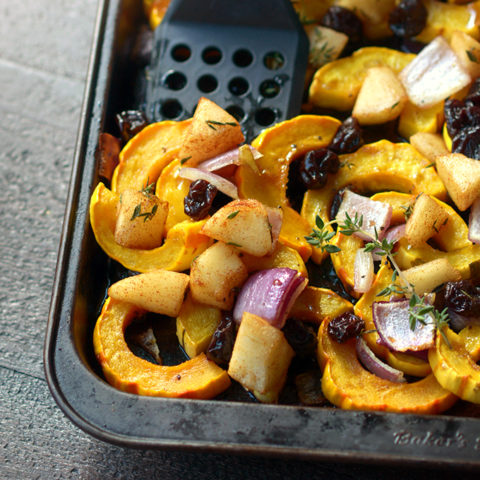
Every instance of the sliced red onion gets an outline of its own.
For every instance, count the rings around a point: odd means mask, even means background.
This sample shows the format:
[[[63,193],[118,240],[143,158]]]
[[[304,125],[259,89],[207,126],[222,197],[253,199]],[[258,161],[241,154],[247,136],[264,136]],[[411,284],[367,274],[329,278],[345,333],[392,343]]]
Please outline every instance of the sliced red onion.
[[[399,77],[411,102],[419,107],[426,108],[438,103],[469,84],[471,80],[470,76],[463,68],[458,57],[443,37],[438,36],[426,46],[422,50],[400,73]]]
[[[362,248],[359,248],[356,253],[354,265],[354,290],[359,293],[363,293],[367,292],[370,288],[372,284],[374,276],[374,265],[372,253],[366,251]]]
[[[239,157],[239,149],[238,147],[218,155],[199,164],[197,167],[202,170],[213,172],[219,170],[224,167],[231,165],[239,165],[240,162]],[[255,160],[263,156],[261,153],[253,147],[249,145]]]
[[[337,213],[336,220],[342,223],[345,221],[347,212],[352,220],[357,216],[363,218],[362,228],[368,235],[361,233],[354,233],[359,237],[367,241],[374,239],[376,230],[379,239],[383,238],[390,224],[392,213],[392,208],[389,204],[371,199],[346,190],[343,196],[343,200]]]
[[[357,336],[356,345],[356,350],[359,359],[365,368],[379,377],[393,382],[400,383],[405,382],[404,373],[390,366],[379,359],[369,347],[363,338]]]
[[[201,179],[206,181],[215,186],[220,191],[234,199],[238,199],[238,194],[237,187],[231,182],[220,176],[210,172],[202,170],[198,168],[185,167],[179,170],[178,175],[182,178],[194,181]]]
[[[428,314],[426,314],[427,323],[423,324],[417,321],[415,329],[412,331],[410,327],[410,312],[409,299],[387,302],[375,302],[372,307],[373,319],[375,326],[383,344],[387,346],[390,350],[402,352],[413,351],[419,351],[427,349],[434,345],[435,331],[436,329],[434,319]],[[432,296],[427,296],[425,303],[430,304]]]
[[[394,244],[400,240],[401,238],[405,236],[406,224],[401,224],[390,228],[386,232],[384,238],[389,242]],[[378,261],[382,260],[383,256],[377,255],[373,250],[373,260]]]
[[[468,236],[469,240],[476,244],[480,244],[480,197],[478,197],[473,204],[471,208],[469,219],[469,231]]]
[[[276,268],[258,271],[250,277],[243,286],[238,296],[233,312],[233,317],[236,322],[240,323],[244,312],[248,312],[259,316],[277,328],[282,328],[284,325],[291,308],[297,298],[307,285],[308,280],[295,270],[287,268]]]
[[[450,321],[449,323],[451,328],[456,332],[458,332],[464,328],[470,325],[480,325],[480,311],[478,315],[474,317],[461,315],[449,308],[448,313]]]
[[[280,208],[266,207],[268,216],[268,220],[271,226],[272,246],[272,252],[276,247],[282,226],[283,220],[283,210]]]

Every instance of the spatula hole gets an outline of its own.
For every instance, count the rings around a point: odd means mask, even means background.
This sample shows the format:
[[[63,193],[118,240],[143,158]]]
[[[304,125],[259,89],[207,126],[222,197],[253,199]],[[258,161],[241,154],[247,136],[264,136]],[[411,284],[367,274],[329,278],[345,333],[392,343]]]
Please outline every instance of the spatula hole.
[[[277,70],[284,66],[285,60],[283,56],[280,52],[274,51],[267,53],[264,58],[264,65],[270,70]]]
[[[258,110],[255,114],[255,122],[261,126],[268,126],[274,123],[276,116],[275,111],[269,108],[263,108]]]
[[[187,80],[186,76],[182,73],[175,71],[170,71],[166,73],[166,74],[163,80],[164,85],[171,90],[180,90],[186,86]]]
[[[266,98],[272,98],[276,96],[280,91],[280,85],[276,82],[273,80],[266,80],[261,83],[259,88],[260,92],[261,95]]]
[[[171,55],[174,60],[178,62],[183,62],[189,59],[191,55],[191,50],[187,45],[183,44],[178,44],[180,45],[177,45],[172,48]]]
[[[205,93],[209,93],[213,91],[217,88],[218,84],[217,80],[214,76],[210,75],[203,75],[198,79],[197,83],[198,89]]]
[[[214,47],[207,47],[202,53],[202,57],[203,61],[207,64],[212,65],[219,63],[222,57],[222,53],[221,52],[218,48]]]
[[[233,57],[233,61],[236,66],[241,67],[245,67],[249,66],[252,62],[253,60],[253,56],[251,52],[249,50],[245,49],[239,49],[234,53]]]
[[[173,119],[180,117],[183,111],[183,107],[178,101],[174,99],[164,101],[161,107],[161,113],[164,118]]]
[[[240,96],[244,94],[248,91],[249,87],[249,84],[247,80],[241,77],[236,77],[229,81],[228,88],[231,93],[236,96]]]
[[[243,121],[245,117],[245,113],[243,109],[237,105],[232,105],[228,107],[227,106],[226,110],[229,114],[233,116],[238,122],[242,122]]]

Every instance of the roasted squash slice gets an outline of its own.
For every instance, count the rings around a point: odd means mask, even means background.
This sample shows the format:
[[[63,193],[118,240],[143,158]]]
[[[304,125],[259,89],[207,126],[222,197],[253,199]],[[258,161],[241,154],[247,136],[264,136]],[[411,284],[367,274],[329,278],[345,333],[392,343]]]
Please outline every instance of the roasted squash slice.
[[[199,232],[205,221],[195,222],[183,222],[170,229],[162,246],[149,250],[142,250],[123,247],[115,242],[114,235],[117,203],[120,197],[105,187],[103,183],[99,183],[91,197],[90,206],[90,221],[96,240],[107,255],[120,263],[127,268],[134,271],[143,272],[159,269],[182,271],[188,269],[193,259],[214,242],[209,238]]]
[[[352,109],[361,86],[369,68],[383,66],[391,68],[397,74],[416,57],[414,55],[383,47],[366,47],[356,51],[350,56],[330,62],[319,69],[315,74],[309,90],[309,101],[316,106],[324,108],[330,108],[343,111]]]
[[[425,168],[428,164],[425,158],[407,143],[395,144],[385,140],[364,146],[354,153],[339,156],[344,165],[324,188],[317,190],[308,190],[304,197],[301,214],[314,229],[316,215],[320,215],[326,224],[330,219],[330,208],[336,193],[343,188],[350,187],[361,192],[375,192],[389,190],[395,190],[406,193],[415,194],[423,192],[441,199],[445,199],[446,195],[445,187],[433,168]],[[319,248],[313,248],[312,259],[318,263],[324,259],[325,255]]]
[[[422,132],[437,133],[441,128],[444,121],[444,103],[443,101],[428,108],[421,108],[409,102],[408,101],[399,117],[398,130],[399,134],[408,140],[414,133]]]
[[[342,314],[353,310],[353,306],[350,302],[329,289],[310,286],[307,286],[296,300],[290,312],[291,317],[312,323],[319,324],[326,318],[332,319]]]
[[[380,268],[370,290],[364,294],[354,306],[354,313],[365,321],[365,329],[370,332],[363,335],[363,337],[374,353],[386,361],[389,365],[402,371],[407,374],[418,377],[423,377],[429,374],[431,370],[429,363],[422,359],[407,353],[397,352],[393,352],[378,342],[380,338],[375,329],[375,325],[373,321],[372,308],[373,303],[379,301],[389,301],[388,297],[377,296],[383,289],[392,284],[392,270],[388,265],[384,264]]]
[[[190,218],[184,211],[184,199],[188,194],[191,181],[182,178],[177,175],[181,167],[179,159],[176,159],[164,168],[157,181],[156,188],[156,195],[162,200],[168,202],[169,208],[165,226],[167,232],[175,225],[186,220],[190,220]]]
[[[396,383],[380,378],[364,369],[357,357],[354,338],[344,343],[338,343],[330,337],[327,331],[328,321],[324,321],[319,329],[318,338],[318,360],[323,369],[322,388],[325,397],[333,404],[344,409],[357,410],[371,410],[404,413],[429,414],[441,413],[451,407],[457,401],[457,396],[442,387],[437,381],[433,373],[415,383]]]
[[[282,206],[287,204],[286,192],[289,166],[292,161],[308,151],[314,149],[327,146],[335,134],[341,123],[332,117],[311,115],[302,115],[280,123],[263,131],[251,144],[264,156],[256,160],[259,171],[259,175],[246,165],[240,165],[235,176],[240,198],[254,198],[268,206],[275,207]]]
[[[95,354],[101,366],[106,379],[114,387],[121,390],[142,395],[169,397],[207,399],[214,397],[228,388],[231,383],[227,373],[213,362],[209,361],[203,353],[190,360],[175,366],[161,366],[153,364],[134,355],[128,347],[124,337],[125,329],[135,318],[145,312],[129,304],[108,298],[105,303],[95,326],[93,338]]]
[[[437,334],[435,348],[430,348],[428,357],[432,368],[433,373],[440,384],[446,389],[463,399],[473,403],[480,404],[480,366],[475,362],[479,358],[474,358],[467,349],[463,340],[449,328],[445,327],[443,331],[448,342],[448,344],[442,335]]]
[[[120,162],[115,171],[111,183],[112,191],[120,194],[126,189],[141,190],[148,183],[155,182],[163,168],[174,159],[182,143],[184,135],[192,120],[185,120],[180,122],[172,121],[165,121],[154,123],[144,128],[127,143],[120,153],[119,158]]]

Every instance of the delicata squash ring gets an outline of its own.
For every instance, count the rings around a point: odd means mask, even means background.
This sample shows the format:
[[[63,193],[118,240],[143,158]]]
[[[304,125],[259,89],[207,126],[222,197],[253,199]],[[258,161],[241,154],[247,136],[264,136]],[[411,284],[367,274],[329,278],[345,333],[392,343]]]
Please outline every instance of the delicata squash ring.
[[[209,361],[203,353],[176,366],[159,366],[138,357],[132,353],[128,347],[124,337],[125,329],[136,317],[142,315],[144,311],[128,303],[118,301],[108,298],[105,303],[95,326],[93,340],[95,354],[101,366],[106,379],[114,387],[127,392],[143,395],[182,398],[210,399],[214,397],[228,388],[231,383],[227,372],[219,367],[213,362]]]
[[[214,241],[199,232],[206,221],[193,222],[187,221],[179,223],[170,229],[162,246],[149,250],[143,250],[124,247],[118,244],[114,238],[117,205],[120,197],[105,187],[103,183],[99,183],[91,197],[90,206],[90,221],[96,240],[107,255],[120,263],[128,269],[139,272],[145,272],[160,269],[179,271],[187,270],[194,258],[208,248]]]
[[[318,338],[318,359],[323,371],[322,388],[325,397],[334,405],[344,409],[355,410],[372,410],[402,413],[431,414],[440,413],[451,407],[456,401],[458,397],[441,386],[433,374],[413,383],[396,383],[381,378],[365,370],[358,360],[355,347],[354,338],[342,344],[332,340],[327,331],[328,321],[324,321],[319,329]]]

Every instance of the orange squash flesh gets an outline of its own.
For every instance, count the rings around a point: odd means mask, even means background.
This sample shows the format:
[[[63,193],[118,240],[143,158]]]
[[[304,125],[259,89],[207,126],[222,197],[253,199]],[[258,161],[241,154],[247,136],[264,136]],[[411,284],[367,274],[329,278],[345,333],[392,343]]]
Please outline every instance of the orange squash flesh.
[[[457,396],[441,387],[432,373],[416,383],[396,383],[380,378],[364,369],[357,358],[354,338],[342,344],[332,340],[327,331],[328,321],[324,321],[320,327],[318,336],[319,342],[318,352],[319,362],[323,367],[322,389],[325,396],[331,403],[343,409],[358,410],[371,410],[404,413],[429,414],[441,413],[451,407],[457,401]]]
[[[165,121],[154,123],[146,127],[129,141],[121,151],[119,157],[120,162],[114,173],[111,184],[113,192],[120,194],[126,189],[141,190],[148,183],[155,182],[163,168],[172,161],[182,143],[184,134],[191,123],[190,119],[179,122],[175,121]],[[173,148],[174,152],[170,152]]]
[[[143,395],[167,397],[204,399],[212,398],[227,389],[230,385],[230,380],[227,373],[213,362],[209,361],[203,353],[190,360],[175,366],[161,366],[153,364],[134,355],[127,346],[124,336],[124,331],[133,319],[144,312],[130,304],[113,300],[109,298],[105,303],[100,316],[97,321],[94,331],[93,341],[95,354],[101,366],[107,381],[116,388],[128,392]]]
[[[467,349],[464,342],[461,337],[446,327],[443,331],[448,341],[448,345],[442,335],[437,334],[435,348],[429,349],[429,361],[431,365],[433,373],[440,384],[446,389],[457,395],[464,400],[474,403],[480,404],[480,366],[474,362],[479,358],[474,358]]]
[[[149,250],[143,250],[124,247],[115,242],[114,236],[116,213],[116,207],[120,197],[106,188],[103,184],[99,183],[91,197],[90,206],[90,221],[95,236],[98,243],[107,255],[117,261],[130,270],[144,272],[160,269],[179,271],[183,271],[189,268],[192,260],[214,242],[200,232],[205,221],[193,222],[183,222],[170,229],[162,246]]]

